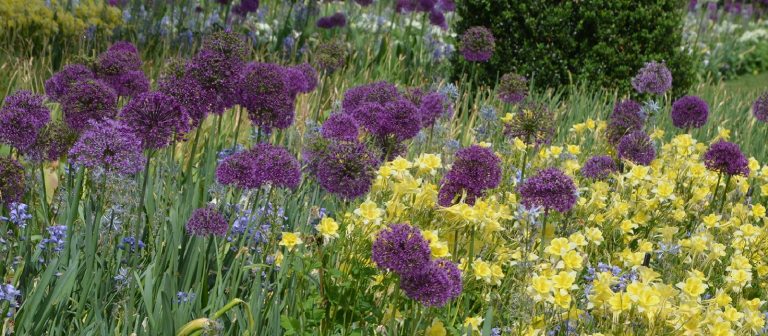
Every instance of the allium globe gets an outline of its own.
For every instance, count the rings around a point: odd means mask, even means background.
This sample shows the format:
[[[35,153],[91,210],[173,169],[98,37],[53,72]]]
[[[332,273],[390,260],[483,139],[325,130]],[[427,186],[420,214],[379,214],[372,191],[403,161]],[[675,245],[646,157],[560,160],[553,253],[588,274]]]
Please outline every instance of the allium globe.
[[[430,264],[431,252],[428,241],[423,237],[419,229],[407,224],[393,224],[379,232],[372,246],[372,258],[377,267],[382,270],[388,270],[393,271],[403,276],[418,274],[422,273],[425,269]]]
[[[637,92],[642,93],[649,93],[659,95],[663,94],[672,88],[672,74],[664,63],[650,62],[645,64],[645,66],[639,70],[637,74],[630,82]]]
[[[719,140],[710,146],[710,147],[704,155],[704,162],[706,167],[710,170],[730,175],[739,175],[748,177],[750,172],[749,166],[749,162],[742,152],[737,144],[723,140]]]
[[[671,118],[674,126],[681,129],[694,128],[698,128],[704,125],[707,121],[709,114],[709,106],[704,100],[696,96],[684,96],[673,102],[671,113]]]
[[[578,199],[576,186],[570,176],[555,168],[547,168],[540,171],[523,181],[518,190],[521,196],[521,202],[526,208],[530,209],[536,207],[540,207],[557,211],[563,213],[570,211],[576,203]]]
[[[628,160],[636,164],[643,165],[648,165],[656,158],[656,151],[653,143],[648,135],[642,131],[634,131],[621,138],[617,147],[618,154],[619,158]]]
[[[195,210],[186,225],[186,230],[189,235],[206,237],[212,235],[219,236],[225,236],[229,227],[228,223],[224,216],[211,206],[203,207]]]
[[[462,34],[460,41],[459,50],[466,60],[472,62],[486,62],[490,60],[495,50],[495,39],[491,31],[484,27],[480,26],[476,26],[468,29]]]
[[[172,140],[179,140],[190,128],[190,119],[185,109],[172,97],[160,92],[148,92],[139,95],[127,103],[120,112],[120,116],[126,124],[142,142],[142,146],[146,149],[160,149],[169,145]]]

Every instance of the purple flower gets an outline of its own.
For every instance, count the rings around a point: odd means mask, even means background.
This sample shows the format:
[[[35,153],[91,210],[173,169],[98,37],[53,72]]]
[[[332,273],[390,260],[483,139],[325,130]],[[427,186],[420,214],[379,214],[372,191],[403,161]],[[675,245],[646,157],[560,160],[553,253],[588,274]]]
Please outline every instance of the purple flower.
[[[438,195],[438,203],[442,206],[448,207],[456,202],[457,198],[461,197],[462,193],[466,191],[467,197],[464,202],[471,205],[474,204],[476,198],[482,196],[486,190],[497,188],[501,180],[501,160],[491,149],[474,145],[457,151],[456,155],[456,159],[451,169],[443,178],[441,182],[441,188]]]
[[[445,16],[443,12],[435,8],[430,11],[429,12],[429,20],[432,25],[437,26],[445,30],[449,29],[448,28],[448,24],[447,24]]]
[[[404,223],[402,224],[393,224],[379,232],[372,246],[372,259],[379,269],[393,271],[402,276],[407,276],[422,273],[430,263],[431,252],[428,241],[423,237],[419,229]]]
[[[739,145],[723,140],[721,140],[711,145],[707,152],[704,155],[704,162],[707,168],[710,170],[731,175],[741,175],[746,177],[749,176],[750,171],[748,161],[741,151]]]
[[[370,103],[360,107],[355,114],[363,119],[358,121],[373,134],[381,138],[385,138],[392,136],[399,141],[403,141],[412,138],[417,135],[421,128],[421,118],[420,111],[409,100],[401,99],[387,103],[382,106],[374,103]]]
[[[318,69],[328,72],[333,72],[343,67],[347,56],[347,49],[345,44],[341,41],[337,40],[332,40],[334,41],[325,42],[317,46],[314,52],[314,63]]]
[[[491,31],[484,27],[480,26],[475,26],[466,30],[461,37],[459,49],[465,59],[471,62],[486,62],[490,60],[495,49],[495,40]]]
[[[117,113],[117,95],[112,88],[100,80],[88,79],[75,82],[68,93],[62,98],[61,107],[63,114],[63,120],[73,129],[77,131],[82,131],[88,125],[89,121],[100,121],[106,119],[113,118]]]
[[[150,85],[149,80],[146,76],[143,71],[138,70],[136,71],[130,71],[115,75],[102,76],[99,78],[114,89],[118,96],[127,97],[132,97],[144,92],[149,91]]]
[[[319,18],[316,23],[318,28],[328,29],[340,27],[345,27],[347,23],[345,14],[338,12],[328,16]]]
[[[673,102],[671,113],[672,122],[675,127],[683,129],[692,128],[698,128],[704,125],[707,121],[709,113],[709,107],[704,100],[696,96],[684,96]]]
[[[329,143],[323,144],[318,148],[307,149],[304,154],[304,158],[319,185],[329,192],[345,199],[353,199],[366,194],[370,189],[380,162],[376,154],[368,149],[364,144],[350,141],[330,141]]]
[[[454,0],[437,0],[436,8],[437,8],[444,12],[450,12],[455,11],[456,7]]]
[[[604,155],[594,156],[588,159],[583,166],[580,171],[581,175],[587,178],[598,180],[603,180],[608,178],[610,174],[617,171],[617,167],[614,161],[610,156]]]
[[[316,88],[318,82],[316,70],[308,63],[303,63],[299,65],[285,68],[288,83],[291,88],[291,93],[295,95],[301,93],[308,93],[312,91]]]
[[[214,108],[213,104],[217,98],[215,92],[211,90],[206,90],[200,83],[186,75],[186,70],[179,73],[174,73],[163,76],[158,82],[158,91],[174,98],[179,105],[184,109],[192,120],[193,125],[199,125]]]
[[[505,125],[504,133],[511,138],[518,138],[527,144],[542,144],[549,143],[555,132],[555,116],[545,105],[533,102],[528,102],[521,106],[518,112],[514,114],[512,120]]]
[[[626,135],[621,138],[617,148],[619,159],[626,159],[636,164],[643,165],[648,165],[655,159],[656,151],[650,138],[644,131],[635,131]]]
[[[320,132],[322,136],[327,139],[351,141],[357,140],[359,135],[358,128],[359,126],[354,118],[344,113],[334,113],[322,124]]]
[[[577,190],[572,178],[556,168],[546,168],[527,179],[521,184],[518,190],[522,198],[521,202],[526,208],[541,207],[548,209],[552,209],[562,213],[570,211],[576,203],[577,199]]]
[[[645,64],[645,66],[639,70],[637,74],[630,82],[637,92],[642,93],[650,93],[660,95],[672,88],[672,74],[664,63],[650,62]]]
[[[254,125],[263,128],[267,131],[273,128],[285,129],[292,124],[294,117],[294,105],[295,95],[292,91],[284,68],[277,64],[252,62],[247,65],[238,84],[238,104],[247,109],[251,120]]]
[[[95,72],[98,78],[123,74],[132,71],[141,71],[142,62],[138,54],[138,53],[120,47],[115,49],[110,49],[99,55],[94,65]]]
[[[251,149],[227,157],[219,166],[216,171],[217,181],[222,184],[231,185],[247,189],[256,189],[267,183],[279,187],[295,189],[299,184],[301,176],[299,161],[284,148],[265,143],[260,143]]]
[[[100,122],[91,122],[90,127],[85,131],[72,148],[69,153],[74,163],[90,168],[101,168],[116,172],[122,175],[134,174],[142,170],[144,158],[142,154],[141,142],[129,128],[120,121],[112,120],[105,120]]]
[[[0,157],[0,202],[5,205],[8,206],[13,203],[20,203],[24,195],[25,189],[25,175],[24,170],[20,163],[13,159],[8,157]]]
[[[45,82],[45,90],[47,95],[54,101],[61,102],[62,98],[68,93],[74,84],[76,82],[80,80],[93,79],[94,75],[90,69],[84,65],[80,64],[72,64],[66,66]]]
[[[436,122],[438,118],[446,114],[450,114],[451,106],[450,100],[443,93],[437,92],[431,92],[421,97],[418,105],[421,123],[423,128],[431,126]]]
[[[125,123],[141,141],[144,149],[160,149],[166,147],[174,138],[178,138],[190,130],[190,119],[185,109],[182,108],[174,98],[159,92],[148,92],[139,95],[124,106],[120,114]]]
[[[259,0],[241,0],[239,4],[233,7],[232,11],[236,14],[241,16],[245,16],[249,13],[254,13],[258,11],[259,5]]]
[[[58,159],[69,150],[78,138],[78,134],[62,121],[56,120],[49,123],[40,130],[33,144],[24,151],[25,155],[34,161],[54,161]]]
[[[108,49],[108,51],[119,52],[124,52],[133,53],[138,55],[138,50],[136,46],[130,42],[126,41],[120,41],[113,43]]]
[[[385,81],[381,81],[353,87],[347,90],[344,94],[342,102],[342,111],[354,116],[357,109],[365,103],[376,103],[380,105],[383,105],[389,102],[397,100],[401,98],[396,86]]]
[[[365,7],[371,5],[373,2],[373,0],[354,0],[355,2],[361,6]]]
[[[613,144],[618,144],[622,137],[632,132],[642,130],[645,122],[642,105],[633,100],[627,99],[616,104],[609,118],[607,132],[608,141]]]
[[[47,228],[49,236],[48,238],[45,238],[40,241],[39,246],[42,250],[50,250],[56,253],[63,251],[66,242],[67,234],[67,226],[63,225],[59,225],[55,226],[51,226]],[[53,245],[52,248],[48,245]]]
[[[248,57],[248,48],[244,39],[240,34],[226,31],[218,31],[209,35],[204,39],[201,47],[201,51],[208,51],[220,54],[235,61],[239,61],[244,62]]]
[[[508,104],[517,104],[523,101],[528,94],[528,80],[523,76],[512,73],[507,73],[502,76],[497,87],[498,95],[499,99]]]
[[[443,259],[439,259],[429,263],[424,269],[416,273],[405,274],[401,277],[400,286],[408,297],[425,305],[439,307],[444,306],[448,301],[457,297],[461,294],[462,286],[461,273],[455,264],[450,261]]]
[[[7,144],[23,151],[33,144],[40,130],[50,119],[50,110],[43,104],[44,97],[24,90],[16,92],[12,95],[6,97],[4,106],[0,110],[0,142]]]
[[[207,236],[212,235],[221,236],[225,236],[228,229],[228,222],[216,209],[211,206],[208,206],[203,208],[199,208],[195,210],[186,225],[186,230],[189,235],[200,236]]]
[[[212,112],[219,114],[225,110],[235,105],[236,91],[237,85],[240,79],[240,71],[244,67],[244,63],[241,59],[229,56],[225,53],[207,49],[202,49],[187,65],[187,72],[189,77],[197,81],[204,89],[212,91],[216,98],[211,104],[213,107]]]
[[[768,91],[765,92],[757,98],[753,105],[753,114],[756,119],[762,122],[768,122]]]

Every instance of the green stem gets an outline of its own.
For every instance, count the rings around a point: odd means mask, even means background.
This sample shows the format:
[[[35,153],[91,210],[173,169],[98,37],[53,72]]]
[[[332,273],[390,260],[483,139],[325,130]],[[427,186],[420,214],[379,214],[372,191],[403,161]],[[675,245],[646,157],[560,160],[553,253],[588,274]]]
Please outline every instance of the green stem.
[[[726,198],[726,197],[728,190],[728,186],[731,179],[731,175],[729,174],[727,174],[724,188],[722,195],[720,204],[719,208],[718,213],[722,213],[722,212]]]

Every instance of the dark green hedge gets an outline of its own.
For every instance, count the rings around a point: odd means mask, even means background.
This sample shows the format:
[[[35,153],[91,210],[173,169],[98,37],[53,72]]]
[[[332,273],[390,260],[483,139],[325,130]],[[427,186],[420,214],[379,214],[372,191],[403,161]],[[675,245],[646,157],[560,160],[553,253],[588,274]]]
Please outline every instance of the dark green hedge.
[[[516,72],[533,79],[537,87],[559,87],[574,82],[586,81],[590,85],[621,88],[625,92],[631,91],[630,80],[646,61],[665,61],[672,72],[675,94],[681,94],[692,85],[695,75],[691,57],[681,50],[682,19],[688,0],[464,0],[457,1],[459,18],[456,29],[459,34],[471,26],[484,26],[491,29],[496,38],[496,51],[490,62],[477,65],[467,65],[458,52],[453,60],[454,78],[461,78],[463,71],[469,72],[478,71],[477,78],[487,84],[492,84],[505,72]]]

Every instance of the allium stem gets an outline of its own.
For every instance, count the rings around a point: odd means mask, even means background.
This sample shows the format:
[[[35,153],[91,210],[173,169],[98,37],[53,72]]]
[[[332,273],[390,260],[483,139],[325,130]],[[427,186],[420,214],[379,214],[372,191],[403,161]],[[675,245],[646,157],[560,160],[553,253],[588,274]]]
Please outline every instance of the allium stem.
[[[47,224],[49,220],[49,208],[47,199],[47,195],[45,175],[45,170],[43,160],[39,163],[41,182],[41,202],[43,210],[44,222]]]
[[[725,203],[726,197],[728,190],[728,186],[731,179],[731,175],[729,174],[726,175],[725,185],[723,191],[719,208],[718,213],[722,213],[723,208]]]
[[[148,242],[149,227],[150,229],[148,211],[145,202],[150,170],[150,165],[152,153],[151,150],[147,155],[144,168],[144,179],[143,179],[139,205],[140,210],[143,212],[145,220],[145,227],[143,235],[143,239]],[[140,231],[140,224],[137,228],[137,237],[142,236],[139,235]]]
[[[546,207],[542,221],[541,243],[540,246],[540,256],[543,255],[545,246],[547,242],[546,233],[547,224],[549,211],[549,207]]]
[[[719,187],[722,176],[723,173],[721,171],[718,175],[718,178],[714,192],[712,195],[712,205],[715,204],[717,196],[718,190],[719,192]]]
[[[236,123],[235,132],[232,143],[232,152],[236,152],[235,151],[237,144],[239,133],[240,126],[241,122],[241,108],[238,107],[236,112],[235,115],[236,120],[235,121]]]

